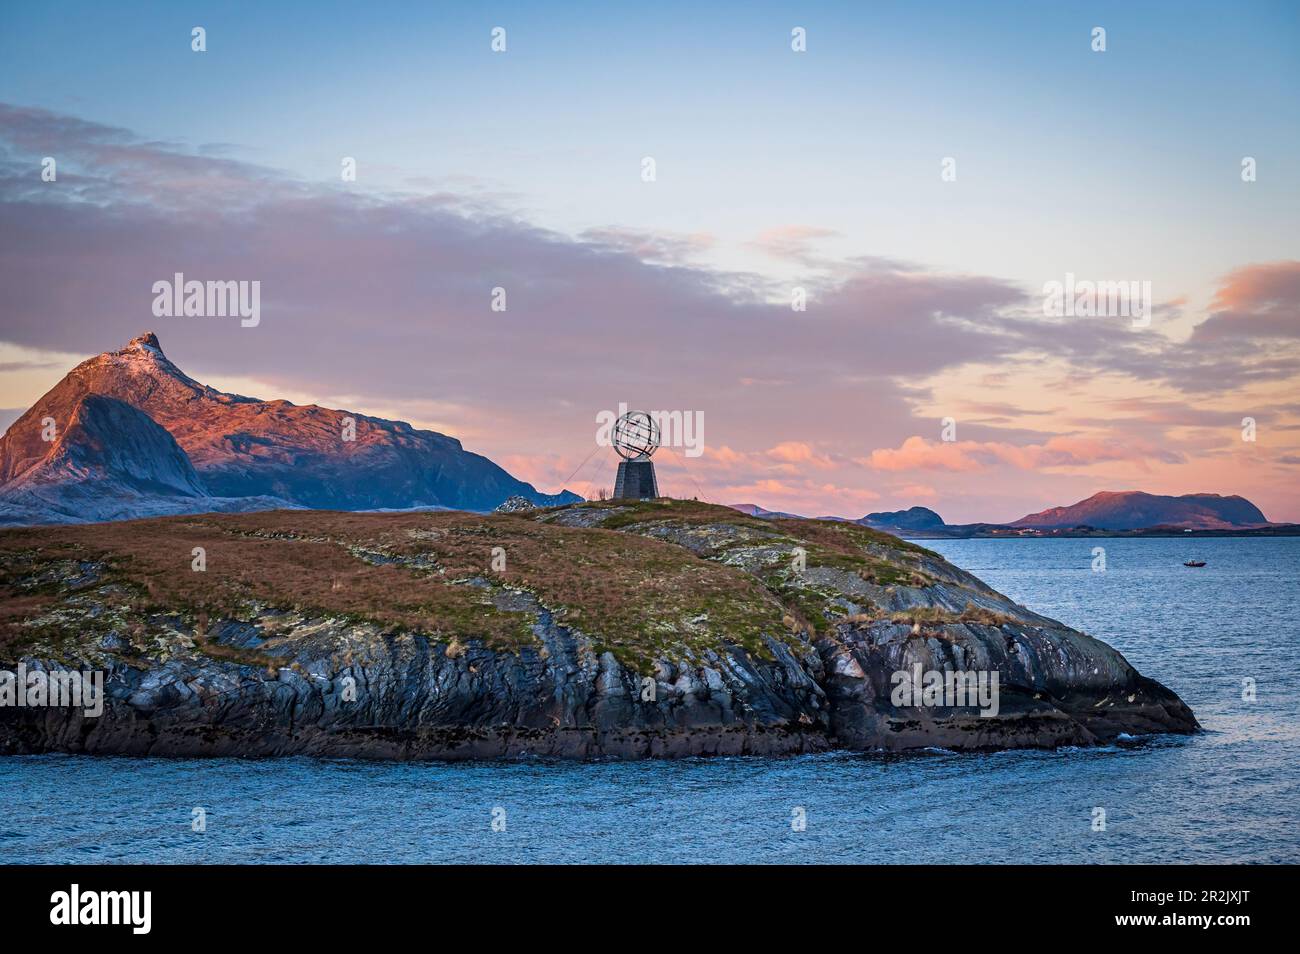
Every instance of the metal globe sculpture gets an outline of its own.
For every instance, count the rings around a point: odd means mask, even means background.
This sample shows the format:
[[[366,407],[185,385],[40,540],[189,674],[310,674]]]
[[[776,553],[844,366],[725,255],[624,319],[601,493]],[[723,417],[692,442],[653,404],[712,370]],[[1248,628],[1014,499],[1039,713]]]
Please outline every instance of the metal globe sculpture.
[[[660,445],[660,431],[658,425],[648,413],[634,410],[623,415],[615,422],[611,438],[615,451],[626,460],[649,459]]]
[[[660,429],[650,414],[642,411],[629,411],[618,418],[611,433],[611,441],[616,451],[623,460],[619,463],[613,499],[653,499],[659,496],[653,463],[650,458],[660,445]]]

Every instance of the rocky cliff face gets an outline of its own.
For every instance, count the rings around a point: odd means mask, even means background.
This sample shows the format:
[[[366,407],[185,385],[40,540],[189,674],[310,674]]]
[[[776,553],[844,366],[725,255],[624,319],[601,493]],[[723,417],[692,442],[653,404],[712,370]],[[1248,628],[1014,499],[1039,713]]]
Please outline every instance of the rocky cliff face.
[[[108,702],[98,719],[73,709],[0,707],[0,750],[176,755],[312,755],[459,759],[519,755],[632,758],[732,754],[786,754],[830,749],[901,750],[930,746],[964,749],[1093,744],[1124,733],[1194,732],[1197,720],[1174,693],[1140,674],[1106,644],[1022,608],[927,550],[851,524],[747,517],[725,508],[678,501],[630,504],[587,504],[510,514],[354,514],[291,512],[173,518],[125,524],[0,532],[0,664],[107,672]],[[991,718],[970,707],[900,704],[892,696],[893,674],[919,665],[926,670],[999,674],[1000,706]],[[196,546],[206,555],[205,569],[192,568]]]
[[[81,482],[110,480],[119,482],[116,490],[177,496],[201,496],[206,493],[190,461],[169,433],[144,413],[117,399],[95,394],[84,394],[72,407],[59,431],[57,420],[52,417],[48,452],[15,477],[22,485],[53,484],[72,479]]]
[[[0,522],[23,523],[108,519],[106,509],[127,516],[286,506],[353,510],[428,507],[487,510],[516,494],[543,505],[576,501],[574,494],[546,495],[516,479],[488,459],[465,451],[457,440],[438,433],[352,412],[255,399],[219,392],[188,377],[164,355],[156,337],[146,333],[118,351],[102,354],[77,366],[0,437],[0,512]],[[52,420],[60,432],[67,431],[88,397],[126,405],[167,434],[170,442],[136,440],[149,429],[137,420],[125,430],[125,447],[110,439],[83,444],[80,467],[58,457],[42,422]],[[136,509],[118,505],[115,485],[103,484],[101,494],[83,480],[86,467],[95,468],[124,483],[132,483],[138,473],[191,470],[194,477],[181,495],[169,484],[153,494],[140,487],[129,497]],[[36,470],[47,493],[35,498],[23,492],[23,480]],[[59,498],[59,483],[81,484]],[[346,418],[353,422],[354,432],[345,432]],[[186,461],[176,462],[176,448]],[[53,503],[42,512],[44,499]]]
[[[6,462],[16,474],[0,490],[0,523],[71,522],[111,520],[192,512],[198,510],[220,511],[285,507],[287,502],[273,498],[257,497],[234,500],[213,497],[207,493],[189,459],[170,434],[146,414],[117,399],[94,393],[83,393],[59,418],[45,415],[30,428],[50,438],[40,448],[15,446],[13,457]]]

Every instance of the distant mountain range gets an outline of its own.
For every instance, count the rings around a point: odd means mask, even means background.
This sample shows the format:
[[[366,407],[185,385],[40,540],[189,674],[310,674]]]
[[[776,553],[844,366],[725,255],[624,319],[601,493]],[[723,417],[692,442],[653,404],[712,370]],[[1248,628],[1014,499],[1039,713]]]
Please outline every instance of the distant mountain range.
[[[0,525],[85,522],[187,513],[295,508],[353,510],[452,509],[487,512],[513,496],[544,506],[580,501],[571,491],[547,496],[444,434],[354,412],[257,399],[221,392],[192,380],[165,356],[155,335],[149,333],[78,365],[0,436]],[[1296,525],[1272,525],[1255,505],[1241,497],[1194,493],[1175,497],[1130,491],[1098,493],[1078,503],[1030,514],[1009,524],[948,525],[937,512],[924,507],[868,514],[852,522],[904,536],[931,537],[1106,534],[1153,532],[1290,532]],[[762,518],[800,516],[740,503],[733,509]]]
[[[765,518],[786,518],[805,519],[799,515],[785,512],[767,510],[754,504],[735,504],[730,508],[739,511],[750,516]]]
[[[1260,509],[1243,497],[1201,493],[1178,496],[1156,495],[1138,491],[1101,492],[1070,506],[1052,508],[1020,518],[1009,524],[979,523],[955,525],[945,523],[937,512],[918,505],[907,510],[869,513],[854,523],[904,536],[930,538],[986,536],[1067,535],[1179,532],[1219,533],[1228,532],[1288,533],[1300,531],[1300,525],[1270,523]],[[751,503],[735,507],[755,517],[790,517],[798,515],[768,511]]]
[[[438,508],[486,511],[516,495],[543,506],[580,501],[576,493],[543,494],[484,457],[464,450],[458,439],[359,413],[225,394],[188,377],[164,355],[155,334],[138,336],[120,350],[99,355],[78,365],[0,436],[0,524],[66,523],[197,512],[255,510],[283,507],[346,510]]]
[[[1157,526],[1211,530],[1260,527],[1270,523],[1259,508],[1243,497],[1201,493],[1178,496],[1155,495],[1138,491],[1101,492],[1070,506],[1053,508],[1024,516],[1010,526],[1048,529],[1086,526],[1109,530],[1134,530]]]

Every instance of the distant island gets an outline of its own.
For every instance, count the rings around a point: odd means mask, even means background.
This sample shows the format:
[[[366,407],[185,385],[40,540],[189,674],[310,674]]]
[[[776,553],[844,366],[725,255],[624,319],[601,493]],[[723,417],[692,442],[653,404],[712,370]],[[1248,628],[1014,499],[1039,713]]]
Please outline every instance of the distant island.
[[[1300,524],[1270,523],[1259,508],[1241,496],[1200,493],[1177,496],[1151,494],[1139,491],[1101,492],[1069,506],[1057,507],[1034,513],[1007,524],[987,523],[947,524],[937,512],[919,505],[905,510],[871,513],[851,522],[905,537],[924,539],[990,537],[1241,536],[1300,536]],[[759,517],[790,517],[796,515],[769,511],[752,504],[732,505],[743,513]],[[820,519],[843,520],[847,518],[824,517]]]

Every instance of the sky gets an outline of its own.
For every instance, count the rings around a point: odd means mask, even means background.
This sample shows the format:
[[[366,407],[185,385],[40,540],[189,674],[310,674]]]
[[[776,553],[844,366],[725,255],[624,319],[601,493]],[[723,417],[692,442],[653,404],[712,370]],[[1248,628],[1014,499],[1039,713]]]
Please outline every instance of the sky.
[[[31,405],[76,362],[151,329],[187,373],[221,389],[394,417],[450,434],[541,488],[591,494],[612,483],[613,465],[595,440],[597,414],[620,405],[685,412],[703,420],[703,455],[661,451],[660,488],[675,495],[845,517],[924,504],[953,522],[1004,521],[1106,490],[1242,493],[1274,520],[1300,521],[1300,228],[1300,6],[1293,3],[527,4],[171,3],[2,5],[0,20],[0,425]],[[155,317],[152,284],[179,272],[192,279],[261,281],[262,317],[256,328],[219,318]],[[1046,314],[1043,289],[1070,274],[1081,280],[1150,282],[1151,318]],[[45,157],[57,160],[56,181],[41,180]],[[206,51],[192,50],[193,27],[206,30]],[[493,288],[506,289],[506,311],[493,311]],[[356,181],[342,180],[344,158],[355,160]]]

